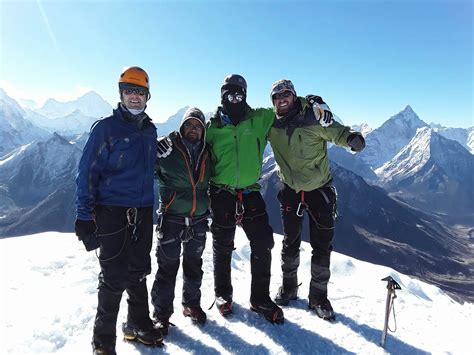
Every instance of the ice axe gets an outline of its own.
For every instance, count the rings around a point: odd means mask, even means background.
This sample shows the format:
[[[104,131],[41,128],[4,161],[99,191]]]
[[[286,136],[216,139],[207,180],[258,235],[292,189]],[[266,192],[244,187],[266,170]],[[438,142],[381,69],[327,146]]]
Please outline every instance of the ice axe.
[[[387,294],[385,312],[385,316],[384,327],[380,347],[384,347],[387,335],[387,331],[396,332],[396,321],[394,309],[394,300],[397,296],[396,295],[395,290],[401,290],[400,285],[390,276],[389,276],[382,279],[382,281],[387,281]],[[388,326],[389,316],[392,311],[394,316],[395,326],[394,330],[391,330]]]

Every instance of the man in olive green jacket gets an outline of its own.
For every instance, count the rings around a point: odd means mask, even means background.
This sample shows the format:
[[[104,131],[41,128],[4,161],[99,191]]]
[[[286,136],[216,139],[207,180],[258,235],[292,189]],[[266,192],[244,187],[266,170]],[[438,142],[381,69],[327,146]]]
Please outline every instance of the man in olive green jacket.
[[[212,169],[210,184],[211,207],[213,218],[211,229],[213,237],[213,253],[216,305],[222,315],[227,316],[232,313],[233,291],[231,280],[231,262],[236,225],[240,225],[244,230],[250,242],[251,254],[251,284],[250,309],[261,314],[268,320],[275,323],[282,323],[284,319],[282,310],[272,300],[269,295],[269,289],[271,273],[271,250],[274,246],[273,231],[269,223],[265,203],[259,191],[259,186],[257,182],[260,177],[264,150],[267,140],[267,136],[275,116],[271,109],[252,109],[246,104],[247,84],[242,76],[234,74],[226,77],[221,88],[221,105],[211,119],[207,131],[207,141],[211,147]]]
[[[291,300],[296,300],[298,287],[297,270],[300,262],[299,253],[303,216],[305,211],[309,214],[310,242],[312,247],[311,278],[309,293],[309,308],[314,309],[319,317],[329,320],[335,320],[334,311],[327,297],[327,286],[330,276],[330,258],[336,213],[336,191],[333,185],[327,153],[327,141],[332,142],[340,146],[349,147],[354,151],[361,151],[365,146],[365,141],[361,134],[334,121],[329,108],[319,96],[297,97],[293,84],[288,80],[279,80],[272,85],[271,97],[276,115],[276,119],[269,133],[269,139],[273,149],[275,159],[279,167],[279,174],[284,185],[277,197],[280,202],[284,233],[281,261],[283,277],[283,282],[274,301],[280,305],[288,305]]]

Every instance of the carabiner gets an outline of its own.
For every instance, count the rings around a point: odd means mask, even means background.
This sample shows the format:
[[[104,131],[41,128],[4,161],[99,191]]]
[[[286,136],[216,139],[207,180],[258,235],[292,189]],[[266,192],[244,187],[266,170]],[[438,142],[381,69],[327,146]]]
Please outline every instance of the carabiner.
[[[306,203],[302,202],[301,201],[298,205],[297,212],[296,210],[296,215],[299,217],[303,217],[304,213],[304,212],[307,208],[307,207]]]

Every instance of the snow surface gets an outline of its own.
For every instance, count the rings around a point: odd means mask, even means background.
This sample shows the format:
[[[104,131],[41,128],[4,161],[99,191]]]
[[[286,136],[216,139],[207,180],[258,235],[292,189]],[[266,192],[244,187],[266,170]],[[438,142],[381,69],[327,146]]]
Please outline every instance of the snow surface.
[[[176,287],[175,312],[170,320],[177,326],[171,328],[163,348],[150,348],[121,341],[120,325],[126,318],[126,296],[123,297],[117,330],[117,350],[119,354],[203,353],[210,354],[224,353],[279,354],[289,353],[380,354],[388,353],[401,354],[441,353],[472,354],[474,346],[473,304],[457,304],[439,289],[396,272],[389,268],[370,264],[333,252],[331,269],[330,298],[337,313],[337,320],[334,324],[320,319],[307,309],[306,298],[309,278],[310,246],[303,241],[299,274],[302,285],[299,299],[284,309],[286,319],[284,325],[273,325],[248,309],[250,281],[249,245],[242,231],[238,228],[232,265],[232,273],[234,289],[235,314],[226,320],[214,309],[207,311],[213,300],[212,261],[211,238],[209,234],[204,257],[204,277],[202,291],[202,305],[208,315],[208,322],[202,327],[192,324],[190,320],[182,316],[180,303],[182,284],[180,270]],[[90,343],[95,312],[98,263],[93,252],[87,253],[74,235],[50,232],[40,234],[0,240],[0,350],[0,354],[48,353],[87,354],[91,352]],[[380,280],[389,274],[400,282],[402,290],[397,292],[395,303],[397,331],[388,335],[385,350],[379,346],[383,324],[386,293],[385,283]],[[271,291],[274,296],[280,281],[280,260],[281,236],[275,235],[276,246],[273,250],[272,278]],[[156,268],[156,260],[148,284],[150,290]]]

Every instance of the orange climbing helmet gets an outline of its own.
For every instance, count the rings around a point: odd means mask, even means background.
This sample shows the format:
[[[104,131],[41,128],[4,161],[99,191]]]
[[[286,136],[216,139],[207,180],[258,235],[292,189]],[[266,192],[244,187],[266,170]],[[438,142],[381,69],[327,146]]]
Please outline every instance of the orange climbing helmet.
[[[119,78],[119,87],[121,91],[124,87],[137,86],[145,88],[148,90],[150,89],[149,80],[148,74],[141,68],[137,66],[132,66],[123,70]]]

